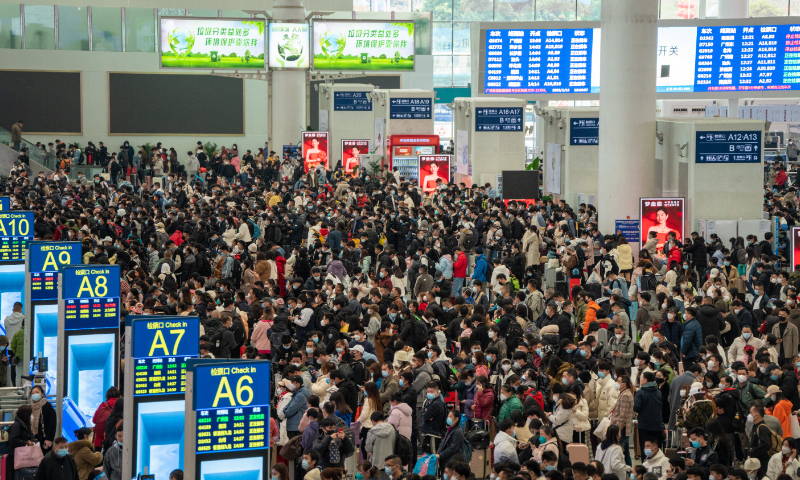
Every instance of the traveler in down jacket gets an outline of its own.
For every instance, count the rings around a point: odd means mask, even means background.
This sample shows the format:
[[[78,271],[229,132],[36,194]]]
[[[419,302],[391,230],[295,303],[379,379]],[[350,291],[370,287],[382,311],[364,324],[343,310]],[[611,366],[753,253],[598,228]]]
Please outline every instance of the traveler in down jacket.
[[[387,423],[393,425],[398,429],[399,433],[410,440],[412,435],[412,421],[413,413],[411,407],[407,404],[402,402],[402,396],[400,393],[396,393],[392,398]]]
[[[385,422],[382,412],[373,412],[370,418],[372,422],[373,426],[369,431],[365,443],[365,450],[370,453],[370,461],[377,465],[382,464],[387,456],[394,455],[394,449],[396,437],[395,428],[390,424]]]
[[[635,393],[633,411],[637,414],[640,449],[643,453],[645,449],[644,444],[645,439],[651,438],[661,439],[663,436],[663,424],[661,420],[662,404],[662,395],[655,381],[655,373],[647,371],[642,374],[642,382],[645,384]]]
[[[303,385],[303,379],[299,376],[295,376],[289,379],[292,385],[293,395],[291,400],[284,408],[283,413],[286,419],[286,427],[287,433],[294,432],[299,432],[299,423],[308,407],[307,403],[307,399],[310,393]]]
[[[448,462],[453,455],[462,453],[465,440],[464,433],[460,425],[460,418],[461,414],[455,410],[451,410],[447,415],[445,423],[446,425],[446,431],[437,452],[437,458],[441,462]]]
[[[517,441],[512,435],[515,425],[512,420],[506,419],[499,423],[499,430],[493,442],[495,447],[494,452],[494,464],[512,462],[519,465],[519,459],[516,449]]]

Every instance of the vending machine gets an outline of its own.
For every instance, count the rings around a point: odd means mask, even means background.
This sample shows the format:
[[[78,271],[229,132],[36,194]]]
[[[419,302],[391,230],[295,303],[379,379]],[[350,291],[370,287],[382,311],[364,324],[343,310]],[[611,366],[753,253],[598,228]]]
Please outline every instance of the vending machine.
[[[418,181],[419,155],[432,155],[440,152],[439,135],[390,135],[387,139],[387,150],[389,154],[389,167],[392,171],[396,166],[402,176],[408,179],[412,178]]]

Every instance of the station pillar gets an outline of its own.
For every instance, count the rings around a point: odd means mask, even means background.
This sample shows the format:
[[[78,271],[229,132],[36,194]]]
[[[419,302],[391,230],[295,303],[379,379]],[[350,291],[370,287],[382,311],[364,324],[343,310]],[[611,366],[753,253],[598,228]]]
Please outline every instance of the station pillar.
[[[272,136],[270,143],[272,149],[282,156],[282,145],[297,144],[301,137],[301,131],[305,130],[308,123],[306,118],[307,106],[306,82],[307,71],[289,71],[273,70],[272,75],[271,90]],[[277,0],[272,10],[272,17],[275,22],[305,22],[306,12],[302,0]]]

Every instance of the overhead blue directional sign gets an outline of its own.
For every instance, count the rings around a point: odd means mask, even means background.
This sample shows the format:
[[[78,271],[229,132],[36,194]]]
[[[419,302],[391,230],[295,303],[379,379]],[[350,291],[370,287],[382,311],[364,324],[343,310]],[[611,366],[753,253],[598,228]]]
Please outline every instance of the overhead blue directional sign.
[[[392,98],[390,102],[390,119],[432,119],[432,98]]]
[[[81,242],[33,242],[30,246],[30,268],[31,300],[56,300],[58,296],[58,272],[65,265],[81,264]]]
[[[523,108],[476,108],[475,122],[476,122],[475,130],[478,132],[484,131],[511,132],[522,131],[523,127]]]
[[[5,211],[10,210],[10,197],[0,197],[0,211]]]
[[[697,131],[696,136],[696,163],[761,163],[762,140],[760,131]]]
[[[372,103],[368,96],[368,92],[334,92],[334,111],[372,111]]]
[[[599,118],[572,118],[570,121],[570,145],[577,146],[599,145]]]

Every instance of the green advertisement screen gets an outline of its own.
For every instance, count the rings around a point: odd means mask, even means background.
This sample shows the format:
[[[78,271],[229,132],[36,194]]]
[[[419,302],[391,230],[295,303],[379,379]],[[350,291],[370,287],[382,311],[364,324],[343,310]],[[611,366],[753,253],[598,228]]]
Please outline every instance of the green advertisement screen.
[[[160,17],[160,44],[161,68],[230,69],[265,69],[265,54],[266,50],[265,21],[256,19],[239,20],[233,19],[188,17]]]
[[[401,70],[414,71],[414,22],[339,21],[314,21],[313,26],[313,38],[312,42],[314,70],[376,70],[393,71]]]

